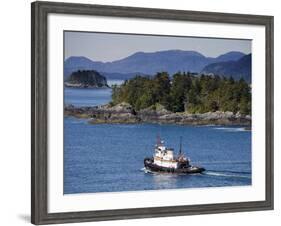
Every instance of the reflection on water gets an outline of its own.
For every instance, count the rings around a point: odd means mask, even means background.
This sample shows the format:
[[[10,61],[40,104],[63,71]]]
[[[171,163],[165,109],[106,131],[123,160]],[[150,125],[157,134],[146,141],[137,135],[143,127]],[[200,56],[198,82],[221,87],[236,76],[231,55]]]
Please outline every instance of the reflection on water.
[[[183,174],[173,174],[165,173],[153,172],[148,170],[144,168],[140,169],[148,174],[152,176],[153,185],[155,189],[169,189],[178,188],[178,185],[179,181],[184,180],[190,180],[192,176],[193,177],[215,177],[219,178],[223,177],[234,178],[240,179],[238,178],[243,178],[251,180],[251,173],[249,172],[239,172],[224,170],[218,171],[220,170],[213,171],[209,170],[205,171],[201,174],[187,174],[189,175]]]
[[[154,174],[152,175],[154,186],[157,189],[170,189],[177,188],[177,182],[180,178],[179,179],[180,175],[172,175],[158,174]]]

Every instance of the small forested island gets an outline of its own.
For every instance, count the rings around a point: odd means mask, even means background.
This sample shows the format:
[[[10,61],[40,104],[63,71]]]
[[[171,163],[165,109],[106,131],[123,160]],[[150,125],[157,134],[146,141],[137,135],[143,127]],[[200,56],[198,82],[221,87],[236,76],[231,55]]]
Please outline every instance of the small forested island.
[[[107,81],[106,77],[103,76],[98,72],[94,70],[77,70],[79,71],[72,72],[68,79],[66,79],[66,81],[64,83],[66,87],[81,88],[99,88],[108,87]]]
[[[232,77],[228,78],[216,76],[209,76],[205,75],[197,76],[190,73],[176,73],[171,80],[167,73],[159,73],[153,77],[145,77],[137,76],[130,80],[125,81],[125,83],[120,86],[113,86],[112,105],[124,102],[131,104],[136,111],[150,107],[155,108],[156,104],[159,104],[169,111],[176,112],[201,113],[220,111],[224,112],[229,111],[235,113],[239,112],[246,115],[251,113],[251,97],[250,86],[242,79],[235,81]]]
[[[127,80],[120,86],[116,85],[112,87],[112,102],[106,105],[91,107],[83,107],[65,106],[65,115],[73,116],[83,118],[89,118],[91,124],[106,123],[140,123],[145,122],[152,123],[205,125],[207,124],[228,125],[237,125],[250,126],[251,122],[251,92],[250,85],[242,79],[236,82],[233,78],[229,78],[207,75],[197,75],[189,73],[175,73],[171,79],[167,73],[163,72],[151,77],[137,76],[129,80]]]

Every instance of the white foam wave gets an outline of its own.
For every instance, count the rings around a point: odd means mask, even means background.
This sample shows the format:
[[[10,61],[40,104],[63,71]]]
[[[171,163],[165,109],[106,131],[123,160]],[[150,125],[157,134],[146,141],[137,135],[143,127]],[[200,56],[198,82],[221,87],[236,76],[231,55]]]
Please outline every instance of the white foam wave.
[[[231,174],[216,172],[209,171],[205,171],[204,173],[203,171],[203,174],[212,176],[225,177],[231,177],[242,178],[246,178],[250,179],[251,178],[250,176],[240,175],[235,174]]]
[[[236,128],[230,127],[217,127],[212,129],[227,131],[225,132],[245,132],[250,131],[245,129],[246,128],[240,127]]]

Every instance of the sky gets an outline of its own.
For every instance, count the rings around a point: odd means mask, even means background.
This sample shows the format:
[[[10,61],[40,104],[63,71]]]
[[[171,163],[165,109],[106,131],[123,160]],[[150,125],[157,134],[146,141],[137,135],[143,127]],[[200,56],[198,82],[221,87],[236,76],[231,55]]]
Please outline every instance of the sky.
[[[109,62],[121,59],[138,52],[152,52],[166,50],[189,50],[196,51],[207,57],[216,57],[230,51],[239,51],[247,54],[251,53],[251,40],[226,39],[187,37],[159,36],[126,34],[103,33],[89,32],[77,32],[65,31],[64,35],[65,55],[65,59],[71,56],[83,56],[95,61]]]

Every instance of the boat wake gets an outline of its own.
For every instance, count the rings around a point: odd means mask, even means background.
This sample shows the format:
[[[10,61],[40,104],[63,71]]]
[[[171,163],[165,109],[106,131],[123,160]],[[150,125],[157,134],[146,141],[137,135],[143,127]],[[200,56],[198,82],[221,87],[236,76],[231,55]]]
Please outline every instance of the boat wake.
[[[152,171],[148,169],[144,168],[140,169],[140,170],[147,174],[159,175],[174,176],[186,175],[188,174],[180,173],[175,173],[171,174],[173,173],[163,172],[158,172]],[[200,175],[198,174],[193,174],[196,175]]]
[[[146,169],[145,167],[139,170],[143,171],[145,173],[158,175],[161,174],[165,174],[165,173],[161,173],[152,171],[148,169]],[[169,175],[171,175],[170,173]],[[166,173],[166,174],[167,174],[168,173]]]
[[[232,164],[251,164],[251,161],[236,161],[231,160],[227,161],[201,161],[203,162],[199,161],[196,161],[196,164],[207,165],[207,164],[210,165],[217,165]]]
[[[251,173],[247,172],[243,172],[227,171],[214,171],[208,170],[204,172],[201,174],[205,175],[221,177],[227,177],[240,178],[244,178],[251,179]]]
[[[148,170],[144,167],[139,170],[142,171],[146,173],[149,173],[149,170]]]
[[[193,174],[196,175],[205,175],[209,176],[224,177],[242,178],[251,179],[251,174],[250,172],[246,172],[228,171],[216,171],[208,170],[206,171],[205,171],[200,174]],[[160,172],[162,173],[156,172],[154,172],[144,167],[144,168],[139,169],[144,172],[144,173],[158,175],[171,175],[170,173],[166,173]],[[185,174],[176,174],[179,175],[187,175]]]

